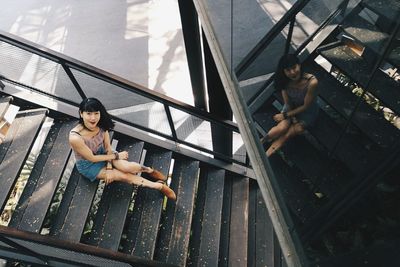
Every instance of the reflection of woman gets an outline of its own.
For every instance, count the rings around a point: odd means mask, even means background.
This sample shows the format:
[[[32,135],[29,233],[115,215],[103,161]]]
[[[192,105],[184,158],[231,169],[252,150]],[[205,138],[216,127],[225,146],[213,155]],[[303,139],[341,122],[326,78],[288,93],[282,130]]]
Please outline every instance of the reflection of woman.
[[[120,152],[113,152],[111,146],[110,141],[109,130],[113,128],[114,124],[109,115],[100,101],[94,98],[87,98],[80,103],[79,112],[80,117],[79,124],[72,129],[69,136],[69,141],[76,158],[76,165],[77,169],[83,176],[92,181],[96,179],[103,179],[107,184],[116,181],[122,181],[127,183],[159,190],[169,198],[175,200],[177,195],[165,184],[166,177],[158,171],[146,166],[142,166],[135,162],[128,162],[128,152],[124,151]],[[145,172],[158,181],[154,182],[148,180],[137,175],[140,172]]]
[[[262,140],[262,142],[267,141],[273,142],[266,152],[267,156],[271,155],[284,145],[287,140],[296,135],[303,133],[306,128],[313,125],[318,115],[319,108],[316,100],[318,80],[313,75],[303,72],[298,58],[295,55],[289,54],[282,57],[279,62],[275,75],[275,87],[281,91],[284,102],[284,107],[281,113],[274,115],[273,118],[278,124],[272,128]]]

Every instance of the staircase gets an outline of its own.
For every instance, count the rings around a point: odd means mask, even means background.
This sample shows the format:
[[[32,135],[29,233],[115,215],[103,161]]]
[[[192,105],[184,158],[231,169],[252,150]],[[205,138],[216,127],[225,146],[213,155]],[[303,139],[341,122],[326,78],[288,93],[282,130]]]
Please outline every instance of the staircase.
[[[316,242],[324,243],[327,231],[332,237],[338,230],[334,230],[363,204],[368,196],[377,195],[376,185],[392,177],[394,171],[400,167],[400,129],[399,124],[400,104],[400,84],[398,78],[399,59],[399,28],[400,0],[386,1],[365,0],[359,2],[320,45],[306,57],[303,63],[306,72],[314,74],[318,79],[320,114],[314,127],[309,129],[306,134],[293,138],[277,153],[270,157],[269,161],[276,176],[297,231],[306,247],[313,246]],[[311,266],[395,266],[392,256],[393,249],[384,249],[397,242],[398,238],[394,236],[395,241],[381,244],[373,240],[364,246],[366,251],[359,249],[352,254],[350,248],[343,256],[338,252],[324,259],[327,255],[309,256]],[[254,112],[253,117],[261,132],[265,133],[275,124],[271,115],[278,113],[282,105],[281,95],[275,92]]]
[[[102,182],[90,182],[79,174],[74,166],[74,161],[68,141],[68,133],[78,121],[74,116],[29,101],[35,99],[22,99],[17,96],[9,97],[1,94],[1,115],[11,106],[20,106],[19,110],[7,133],[5,140],[0,146],[0,176],[3,184],[0,190],[1,212],[6,225],[0,227],[0,256],[14,262],[25,262],[40,266],[241,266],[269,266],[282,263],[282,259],[268,214],[252,172],[245,174],[245,167],[238,168],[224,162],[181,149],[169,150],[159,142],[139,139],[142,135],[132,131],[116,131],[111,134],[117,150],[127,150],[132,161],[142,162],[159,170],[169,177],[170,187],[177,193],[177,201],[169,201],[160,192],[116,182],[106,185]],[[4,81],[8,93],[14,85]],[[27,184],[21,187],[21,179],[24,175]],[[78,114],[76,109],[70,114]]]

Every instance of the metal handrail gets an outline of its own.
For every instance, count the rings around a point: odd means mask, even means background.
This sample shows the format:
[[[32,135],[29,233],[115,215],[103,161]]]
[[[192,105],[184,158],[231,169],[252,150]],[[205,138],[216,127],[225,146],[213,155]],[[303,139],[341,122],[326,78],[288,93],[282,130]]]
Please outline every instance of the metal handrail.
[[[225,120],[221,120],[209,113],[172,98],[159,93],[115,75],[77,60],[34,43],[6,32],[0,30],[0,41],[4,42],[52,61],[61,65],[74,86],[74,88],[82,98],[86,97],[78,82],[72,73],[71,69],[77,70],[90,76],[116,86],[120,88],[137,94],[159,103],[163,104],[164,110],[167,117],[169,126],[171,131],[171,135],[166,134],[150,128],[128,121],[117,118],[113,116],[113,119],[126,124],[151,133],[175,142],[186,145],[200,151],[208,153],[224,160],[246,166],[246,162],[239,161],[231,155],[227,155],[217,152],[208,149],[188,142],[179,138],[176,133],[176,129],[171,116],[171,107],[190,115],[228,129],[233,132],[240,133],[237,125],[231,121]],[[3,76],[2,79],[9,82],[36,92],[61,102],[77,107],[79,103],[77,103],[59,96],[46,92],[40,90],[31,86],[9,79]]]
[[[3,242],[14,249],[13,251],[21,255],[21,259],[16,260],[23,260],[23,256],[30,256],[39,260],[41,264],[46,265],[51,261],[63,262],[73,264],[82,265],[82,263],[72,258],[66,258],[61,256],[47,255],[42,251],[39,253],[15,241],[27,241],[33,244],[44,245],[56,249],[60,249],[86,255],[98,257],[105,260],[111,260],[116,261],[134,266],[151,266],[155,267],[168,266],[174,267],[175,265],[148,259],[144,259],[127,254],[98,247],[88,245],[81,243],[74,243],[67,241],[58,239],[54,237],[24,231],[4,226],[0,226],[0,242]],[[93,262],[88,262],[88,265],[92,266]]]
[[[295,2],[295,3],[270,30],[245,57],[238,65],[235,70],[236,76],[239,77],[254,61],[256,59],[284,28],[303,8],[311,0],[301,0]]]

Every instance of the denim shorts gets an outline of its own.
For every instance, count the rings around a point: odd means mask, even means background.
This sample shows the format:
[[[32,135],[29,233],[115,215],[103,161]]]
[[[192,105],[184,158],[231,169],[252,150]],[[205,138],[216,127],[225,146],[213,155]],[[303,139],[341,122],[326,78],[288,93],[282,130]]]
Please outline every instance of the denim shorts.
[[[94,181],[95,181],[102,168],[106,166],[106,161],[97,162],[93,162],[83,159],[81,159],[76,161],[76,165],[78,172],[86,178],[93,182]],[[105,154],[105,150],[103,146],[101,146],[95,154],[96,155]]]
[[[303,112],[294,116],[298,121],[299,122],[303,124],[305,128],[313,127],[317,119],[319,112],[319,108],[318,101],[316,100]],[[286,111],[287,111],[287,107],[285,104],[281,112]]]

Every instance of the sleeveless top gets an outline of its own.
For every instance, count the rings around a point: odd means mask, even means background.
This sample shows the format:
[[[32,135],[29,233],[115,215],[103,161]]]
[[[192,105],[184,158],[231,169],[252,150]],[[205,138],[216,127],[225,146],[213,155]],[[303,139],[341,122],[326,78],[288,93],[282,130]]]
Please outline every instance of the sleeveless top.
[[[70,133],[74,133],[77,134],[83,138],[84,142],[89,148],[92,152],[94,154],[96,154],[100,147],[102,147],[104,143],[104,130],[100,128],[100,129],[96,135],[90,138],[86,138],[82,136],[79,132],[75,131],[70,131]],[[74,152],[75,157],[77,161],[80,160],[84,159],[81,155],[73,150]]]
[[[310,82],[314,77],[315,76],[311,75],[307,78],[306,77],[307,82],[305,83],[304,87],[301,88],[288,86],[285,90],[290,100],[290,104],[291,104],[293,109],[297,107],[302,106],[304,103],[304,99],[307,93]]]

